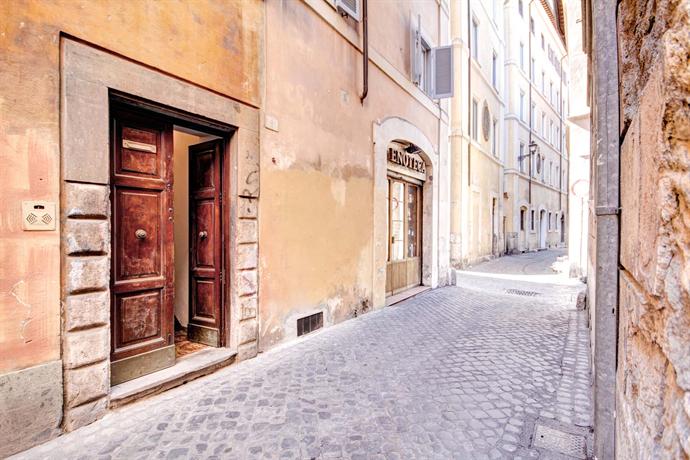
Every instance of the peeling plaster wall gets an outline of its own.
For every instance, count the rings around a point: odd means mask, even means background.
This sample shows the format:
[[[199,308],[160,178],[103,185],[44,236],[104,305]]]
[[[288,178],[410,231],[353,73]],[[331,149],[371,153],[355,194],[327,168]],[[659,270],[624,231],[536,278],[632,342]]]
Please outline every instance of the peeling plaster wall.
[[[369,95],[362,106],[359,99],[362,77],[362,59],[360,51],[343,36],[361,38],[361,25],[339,16],[327,2],[267,2],[265,125],[277,121],[277,131],[264,128],[262,134],[260,225],[261,252],[260,257],[260,346],[263,351],[295,336],[296,318],[324,310],[324,325],[334,324],[376,307],[373,283],[374,221],[374,176],[375,164],[372,131],[376,121],[393,116],[407,120],[418,128],[438,150],[439,117],[404,90],[395,78],[409,79],[409,22],[421,12],[423,28],[437,44],[440,40],[438,25],[439,6],[431,2],[369,2],[370,53],[379,53],[391,67],[392,76],[373,63],[369,63]],[[324,18],[322,14],[332,20],[335,28]]]
[[[617,458],[684,458],[690,455],[690,125],[690,3],[683,1],[650,2],[626,0],[619,5],[618,34],[621,63],[621,103],[623,139],[621,151],[621,249],[619,334],[617,384],[616,453]]]

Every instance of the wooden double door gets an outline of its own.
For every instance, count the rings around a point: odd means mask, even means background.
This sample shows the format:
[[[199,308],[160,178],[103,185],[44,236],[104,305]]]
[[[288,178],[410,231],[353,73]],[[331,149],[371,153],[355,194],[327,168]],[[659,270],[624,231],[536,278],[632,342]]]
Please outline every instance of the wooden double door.
[[[174,298],[173,157],[172,121],[151,113],[116,107],[112,113],[111,166],[111,381],[113,385],[175,364]],[[189,338],[215,346],[221,346],[223,317],[223,239],[221,194],[223,189],[222,156],[224,141],[219,139],[189,147],[190,263]]]
[[[421,285],[421,266],[422,256],[421,252],[422,232],[422,183],[402,178],[388,177],[388,252],[386,282],[386,296],[393,295],[411,288]]]

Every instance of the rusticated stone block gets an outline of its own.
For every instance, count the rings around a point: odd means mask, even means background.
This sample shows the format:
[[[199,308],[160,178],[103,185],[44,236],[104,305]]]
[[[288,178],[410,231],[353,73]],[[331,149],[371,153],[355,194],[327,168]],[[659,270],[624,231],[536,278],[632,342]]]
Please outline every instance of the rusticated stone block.
[[[109,388],[109,361],[105,360],[95,364],[75,369],[69,369],[65,370],[65,403],[66,407],[71,408],[107,395]]]
[[[71,255],[82,253],[105,253],[109,250],[110,241],[109,222],[106,220],[81,220],[68,219],[65,223],[63,229],[63,238],[65,253]]]
[[[67,257],[65,265],[65,287],[66,293],[73,293],[88,290],[102,290],[107,288],[109,284],[110,262],[108,256],[93,256],[89,257]]]
[[[237,178],[238,195],[245,197],[259,197],[259,140],[255,133],[247,130],[239,130],[236,135],[239,142],[237,164],[238,165]]]
[[[257,317],[257,304],[258,304],[256,296],[250,296],[248,297],[240,297],[239,300],[240,320],[243,320]]]
[[[238,295],[242,296],[246,296],[254,294],[257,292],[257,270],[247,270],[239,272],[238,281]]]
[[[241,219],[238,223],[237,230],[237,239],[238,243],[254,243],[258,241],[258,224],[256,220]]]
[[[258,201],[256,198],[252,198],[240,197],[238,201],[238,216],[241,218],[257,218],[258,214]]]
[[[258,342],[254,341],[243,344],[238,347],[238,353],[237,360],[240,361],[256,357],[258,353],[257,343]]]
[[[640,201],[638,192],[640,184],[639,125],[639,117],[634,117],[626,135],[625,141],[621,147],[621,164],[627,165],[621,169],[621,189],[636,192],[628,193],[622,193],[621,198],[621,263],[632,273],[636,275],[639,255],[639,239],[638,235],[639,227]]]
[[[244,269],[249,269],[256,268],[258,263],[258,244],[242,244],[238,246],[236,263],[236,267],[241,270]]]
[[[69,332],[65,334],[63,354],[63,363],[65,368],[69,369],[78,367],[104,360],[109,356],[110,348],[110,340],[108,327],[100,327],[81,331]]]
[[[110,316],[110,296],[108,291],[101,291],[92,293],[68,296],[65,301],[64,320],[65,318],[65,330],[69,331],[104,325],[108,323]]]
[[[249,319],[240,322],[240,326],[239,343],[242,344],[247,343],[252,341],[256,341],[257,336],[258,332],[258,322],[254,319]]]
[[[68,217],[95,217],[106,218],[109,214],[109,187],[104,185],[99,185],[65,182],[63,190],[64,196],[64,214]]]
[[[95,421],[104,416],[107,410],[107,397],[89,402],[79,406],[65,410],[64,425],[65,430],[69,432],[94,422]]]
[[[62,377],[62,365],[60,361],[53,361],[44,364],[0,375],[0,457],[4,458],[33,446],[47,441],[60,434],[60,423],[62,418],[63,402]]]

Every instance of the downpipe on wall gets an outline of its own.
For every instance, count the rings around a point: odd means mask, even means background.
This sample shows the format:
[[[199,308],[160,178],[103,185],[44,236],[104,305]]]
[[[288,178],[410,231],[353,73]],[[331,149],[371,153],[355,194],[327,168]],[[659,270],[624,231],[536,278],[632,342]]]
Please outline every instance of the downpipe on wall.
[[[362,18],[363,40],[363,91],[360,97],[360,101],[363,106],[364,101],[368,94],[368,65],[369,61],[368,50],[368,9],[367,0],[362,0],[362,12],[363,14]]]

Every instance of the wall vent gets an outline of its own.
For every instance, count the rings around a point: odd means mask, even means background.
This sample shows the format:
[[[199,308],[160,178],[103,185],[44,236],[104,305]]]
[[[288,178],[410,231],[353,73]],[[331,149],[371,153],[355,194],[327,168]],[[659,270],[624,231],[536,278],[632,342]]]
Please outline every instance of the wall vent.
[[[323,327],[323,311],[315,314],[304,317],[297,320],[297,336],[301,336],[308,333],[312,332]]]

